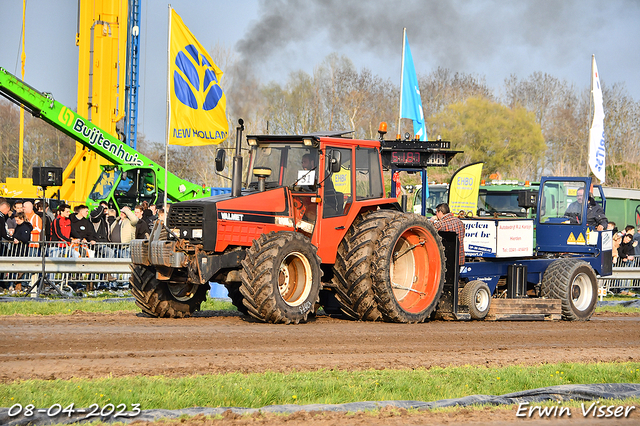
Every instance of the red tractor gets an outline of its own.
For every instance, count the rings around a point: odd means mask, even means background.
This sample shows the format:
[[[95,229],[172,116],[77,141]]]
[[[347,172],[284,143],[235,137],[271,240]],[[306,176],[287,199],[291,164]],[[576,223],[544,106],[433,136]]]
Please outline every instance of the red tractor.
[[[336,298],[343,313],[355,319],[412,323],[424,321],[434,311],[442,291],[446,268],[443,245],[439,234],[428,220],[418,215],[402,213],[396,199],[385,197],[381,148],[385,141],[349,139],[340,134],[246,136],[250,149],[249,172],[243,186],[240,147],[243,127],[238,125],[231,194],[171,204],[166,224],[156,223],[148,239],[131,241],[132,264],[131,288],[138,306],[153,317],[186,317],[199,309],[206,296],[210,281],[224,283],[234,304],[240,311],[261,321],[275,323],[302,323],[322,304],[330,311],[329,300]],[[422,151],[448,160],[454,152],[438,149],[443,143],[431,142],[432,147]],[[392,141],[395,152],[423,145],[417,142]],[[222,149],[216,160],[217,171],[224,169],[225,155]]]

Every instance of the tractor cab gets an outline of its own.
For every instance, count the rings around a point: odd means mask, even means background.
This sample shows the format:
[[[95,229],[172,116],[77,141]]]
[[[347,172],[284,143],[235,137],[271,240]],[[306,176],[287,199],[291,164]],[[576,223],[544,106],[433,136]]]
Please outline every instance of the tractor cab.
[[[538,214],[536,218],[536,251],[540,253],[559,253],[563,252],[584,253],[594,253],[600,250],[599,238],[603,238],[610,243],[610,231],[599,232],[590,220],[590,203],[599,204],[604,211],[606,204],[606,199],[601,187],[591,185],[591,178],[567,177],[544,177],[541,182],[538,197]]]
[[[163,198],[163,192],[158,190],[156,181],[157,177],[153,169],[149,168],[118,166],[104,166],[102,171],[91,192],[89,195],[87,203],[90,210],[98,206],[102,201],[106,201],[109,206],[119,210],[125,206],[129,206],[131,209],[145,201],[152,205],[158,200]]]

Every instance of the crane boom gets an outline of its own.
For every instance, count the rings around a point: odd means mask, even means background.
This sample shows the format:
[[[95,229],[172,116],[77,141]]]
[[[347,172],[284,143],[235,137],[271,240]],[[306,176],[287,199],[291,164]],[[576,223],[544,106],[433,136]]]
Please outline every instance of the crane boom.
[[[122,141],[92,123],[87,119],[54,99],[52,94],[38,91],[4,69],[0,66],[0,94],[16,104],[21,105],[33,115],[43,120],[115,165],[116,166],[103,166],[103,170],[112,171],[116,169],[117,173],[112,175],[113,179],[128,178],[136,188],[123,198],[124,204],[131,205],[141,201],[141,196],[151,202],[155,202],[162,191],[166,191],[170,201],[181,201],[209,196],[211,189],[186,181],[169,172],[167,188],[165,188],[164,177],[165,169]],[[120,208],[123,203],[119,202],[117,193],[94,187],[87,205],[95,205],[106,198]],[[108,181],[115,191],[118,186],[118,181]],[[96,190],[105,196],[95,198]],[[120,186],[120,192],[132,189]],[[135,172],[139,179],[131,179]],[[100,179],[95,185],[100,184]],[[146,189],[141,188],[145,184]]]

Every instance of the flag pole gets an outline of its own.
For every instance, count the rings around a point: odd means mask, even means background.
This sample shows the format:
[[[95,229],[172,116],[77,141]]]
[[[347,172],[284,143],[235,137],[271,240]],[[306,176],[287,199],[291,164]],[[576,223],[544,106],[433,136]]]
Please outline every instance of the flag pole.
[[[594,66],[595,55],[592,53],[591,73],[590,80],[590,96],[589,117],[587,125],[588,125],[588,130],[587,134],[589,151],[588,156],[589,157],[591,148],[590,143],[590,129],[592,125],[593,119],[593,84]],[[586,165],[587,171],[586,176],[589,176],[590,172],[589,160]]]
[[[168,26],[167,49],[167,81],[166,104],[166,118],[165,141],[165,164],[164,187],[164,192],[163,207],[165,212],[164,219],[164,224],[166,225],[168,214],[167,194],[168,190],[168,148],[169,140],[170,118],[170,64],[171,60],[170,55],[171,29],[171,3],[168,6]]]
[[[401,74],[400,95],[399,111],[397,131],[397,138],[401,139],[401,129],[402,107],[403,81],[404,75],[405,50],[406,36],[406,28],[403,28],[402,56]]]

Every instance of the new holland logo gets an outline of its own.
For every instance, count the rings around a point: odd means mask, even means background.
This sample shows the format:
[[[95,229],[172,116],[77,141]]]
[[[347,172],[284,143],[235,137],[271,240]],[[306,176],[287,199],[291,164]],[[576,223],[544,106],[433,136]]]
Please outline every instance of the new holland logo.
[[[176,55],[175,64],[178,70],[174,71],[174,85],[175,95],[178,100],[185,105],[193,109],[197,109],[201,108],[206,111],[214,109],[222,97],[223,93],[212,66],[203,55],[198,52],[197,48],[193,45],[188,45]]]

